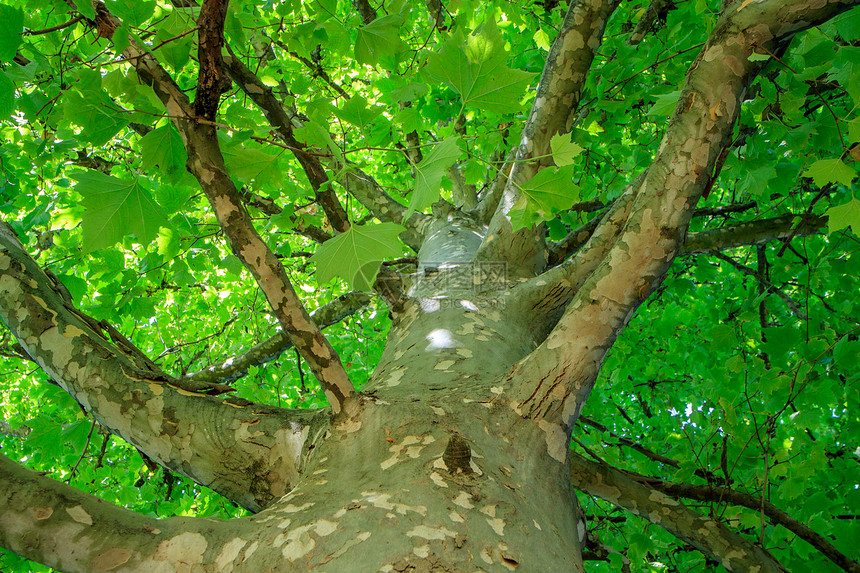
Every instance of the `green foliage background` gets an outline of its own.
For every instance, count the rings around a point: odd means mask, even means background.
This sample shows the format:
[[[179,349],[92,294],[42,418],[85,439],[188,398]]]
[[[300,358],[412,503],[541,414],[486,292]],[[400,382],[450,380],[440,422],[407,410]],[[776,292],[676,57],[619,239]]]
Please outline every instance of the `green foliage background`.
[[[764,247],[770,292],[737,265],[760,270],[754,246],[726,251],[727,260],[705,255],[677,259],[664,285],[640,310],[614,347],[584,413],[608,431],[581,424],[573,445],[627,470],[695,484],[726,480],[735,488],[765,498],[827,536],[848,556],[860,557],[860,494],[858,456],[860,405],[860,212],[856,162],[847,151],[860,141],[860,14],[855,10],[797,39],[779,62],[771,61],[744,104],[734,146],[703,208],[755,200],[758,207],[732,216],[695,218],[690,232],[786,213],[831,214],[829,234]],[[125,22],[111,40],[95,38],[82,21],[48,34],[20,34],[63,24],[74,16],[64,2],[24,0],[0,4],[0,211],[34,256],[61,279],[82,311],[114,325],[170,373],[191,372],[245,350],[278,329],[252,280],[228,248],[193,178],[184,170],[185,153],[157,98],[116,55],[132,37],[148,45],[185,90],[195,88],[194,10],[154,1],[112,0],[107,6]],[[457,161],[468,184],[481,188],[494,178],[506,151],[515,144],[564,5],[549,12],[533,1],[457,0],[446,3],[446,30],[435,29],[422,4],[398,0],[381,4],[377,21],[365,26],[347,1],[232,3],[226,33],[231,48],[308,121],[296,136],[355,162],[411,209],[425,210],[440,194],[454,201],[445,169]],[[607,202],[648,165],[664,133],[686,72],[716,19],[719,2],[681,1],[662,26],[634,49],[624,42],[648,3],[624,2],[613,17],[588,82],[559,181],[532,185],[517,220],[524,225],[543,219],[555,241],[595,215],[567,209],[575,200]],[[149,515],[237,516],[242,511],[188,480],[151,469],[133,448],[101,434],[82,410],[32,363],[19,359],[7,332],[0,347],[0,419],[9,425],[0,442],[4,454],[105,499]],[[296,232],[296,221],[324,226],[304,174],[289,152],[273,138],[261,113],[235,88],[222,102],[219,135],[233,178],[248,191],[284,207],[281,215],[252,211],[259,229],[284,261],[310,310],[347,291],[359,271],[337,274],[333,268],[364,268],[375,249],[344,249],[324,266],[307,261],[315,246]],[[583,496],[593,535],[627,555],[634,571],[709,571],[716,567],[650,523]],[[313,376],[289,352],[235,382],[239,397],[287,407],[314,408],[326,405]],[[832,563],[753,510],[712,502],[699,508],[764,543],[792,571],[835,571]],[[387,310],[380,301],[326,332],[356,381],[363,385],[381,353],[388,327]],[[411,131],[437,151],[425,149],[416,184],[402,150]],[[678,468],[660,464],[619,443],[619,436],[678,461]],[[44,570],[9,553],[0,553],[0,571]],[[407,252],[392,233],[381,233],[387,257]],[[352,221],[373,223],[355,201],[347,203]],[[591,564],[594,571],[618,571],[615,562]],[[560,180],[572,192],[559,199]],[[85,17],[91,6],[75,2]]]

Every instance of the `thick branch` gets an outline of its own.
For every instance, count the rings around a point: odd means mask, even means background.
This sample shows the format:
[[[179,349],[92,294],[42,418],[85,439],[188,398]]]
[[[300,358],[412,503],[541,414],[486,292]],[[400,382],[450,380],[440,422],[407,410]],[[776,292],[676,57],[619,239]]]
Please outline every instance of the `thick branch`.
[[[302,463],[302,443],[310,425],[320,426],[326,416],[324,412],[290,411],[231,398],[222,400],[186,389],[195,385],[204,389],[211,386],[203,382],[182,383],[165,375],[150,361],[143,359],[123,340],[101,333],[103,327],[76,309],[65,299],[54,283],[22,249],[10,228],[4,226],[0,233],[0,317],[27,352],[57,384],[70,394],[101,424],[145,453],[160,464],[216,491],[247,508],[257,511],[287,492],[298,477]],[[269,448],[284,448],[285,455],[276,459],[269,455]],[[251,425],[254,429],[254,439],[248,440]]]
[[[224,24],[229,0],[204,0],[198,19],[198,48],[199,69],[196,94],[194,105],[195,115],[202,117],[210,121],[215,121],[220,99],[222,83],[222,49],[224,30]]]
[[[273,360],[293,346],[285,332],[281,331],[268,339],[240,354],[229,358],[217,364],[184,376],[181,380],[226,384],[245,375],[250,367],[260,365]],[[352,292],[341,296],[311,313],[311,318],[322,328],[332,325],[355,313],[370,302],[370,296],[364,293]]]
[[[432,218],[422,213],[413,212],[407,220],[403,221],[406,211],[406,207],[396,201],[382,189],[374,179],[356,167],[351,167],[344,175],[342,179],[343,185],[350,194],[376,217],[382,221],[396,222],[404,225],[407,229],[406,233],[401,234],[401,240],[416,252],[419,250],[424,233]]]
[[[536,328],[546,328],[545,332],[535,331],[536,339],[542,340],[556,324],[562,313],[575,295],[614,245],[624,226],[644,177],[643,173],[634,181],[601,217],[595,229],[590,230],[590,236],[585,244],[574,257],[536,277],[515,287],[514,292],[514,300],[525,307],[533,317]]]
[[[701,515],[657,490],[645,486],[631,479],[610,466],[595,463],[571,451],[571,476],[574,487],[590,495],[596,496],[644,518],[659,526],[720,562],[728,571],[763,572],[787,572],[767,551],[712,519]]]
[[[135,68],[141,81],[150,85],[161,100],[183,139],[188,154],[188,168],[200,184],[209,201],[234,253],[251,273],[266,297],[278,321],[320,382],[335,414],[340,412],[356,392],[337,354],[304,309],[281,263],[257,232],[244,207],[239,193],[227,171],[214,126],[195,115],[185,94],[155,59],[133,42],[122,53]],[[121,23],[102,6],[97,14],[96,27],[103,35],[116,29]],[[215,61],[209,56],[201,56],[202,61]]]
[[[369,24],[377,18],[377,13],[368,0],[353,0],[353,5],[355,6],[361,17],[362,21],[365,25]]]
[[[657,480],[647,480],[647,485],[668,495],[709,502],[724,503],[729,503],[749,508],[753,510],[762,512],[773,522],[781,525],[807,542],[848,573],[860,573],[860,564],[850,559],[834,547],[825,537],[806,525],[793,518],[787,513],[771,503],[756,496],[729,488],[706,485],[696,485],[668,482]]]
[[[646,34],[650,32],[654,27],[657,21],[665,21],[667,15],[670,10],[674,9],[674,0],[652,0],[640,18],[627,41],[627,45],[636,45],[640,43]]]
[[[582,90],[596,50],[600,46],[606,23],[620,0],[591,0],[586,2],[572,2],[564,19],[559,33],[550,49],[532,109],[524,127],[512,170],[490,224],[486,239],[479,252],[479,258],[487,260],[513,260],[507,253],[518,259],[523,257],[515,251],[524,248],[517,242],[529,242],[524,238],[516,240],[507,215],[520,196],[519,186],[530,180],[541,168],[552,164],[550,143],[552,137],[570,131],[572,114],[579,102]],[[515,234],[528,235],[533,230],[525,229]]]
[[[805,219],[796,227],[798,215],[785,215],[779,217],[752,221],[730,225],[720,228],[689,234],[684,242],[679,255],[683,256],[708,252],[716,250],[723,250],[750,245],[762,245],[771,241],[784,239],[790,237],[801,237],[821,233],[826,227],[826,217],[810,216]]]
[[[578,291],[553,332],[532,354],[520,361],[510,375],[513,386],[513,405],[526,417],[559,423],[562,434],[548,428],[548,435],[564,435],[575,420],[592,387],[603,358],[636,309],[660,283],[680,247],[694,207],[709,181],[719,154],[728,142],[746,90],[762,65],[750,59],[756,49],[778,54],[797,31],[818,24],[857,4],[859,0],[849,0],[811,5],[806,2],[768,0],[756,3],[737,3],[721,18],[693,66],[664,139],[635,199],[621,236]]]
[[[347,231],[349,225],[348,216],[333,191],[326,171],[318,157],[307,152],[306,146],[295,138],[293,129],[302,125],[297,117],[288,114],[269,86],[265,85],[238,57],[228,51],[223,57],[223,61],[232,79],[251,99],[263,112],[270,124],[276,131],[280,139],[288,145],[301,165],[315,193],[316,199],[323,209],[333,228],[339,232]]]
[[[293,130],[303,124],[298,117],[289,115],[271,90],[235,55],[229,53],[224,56],[224,61],[232,78],[263,112],[282,140],[292,149],[317,193],[317,198],[335,228],[342,231],[349,225],[342,225],[339,229],[335,223],[340,215],[335,214],[341,207],[330,186],[324,167],[317,157],[306,152],[306,146],[295,138]],[[402,221],[407,209],[384,192],[374,179],[353,165],[340,178],[341,185],[379,220],[406,224],[408,231],[400,238],[416,252],[420,244],[420,237],[429,217],[420,213],[413,213],[407,221]],[[345,212],[341,218],[347,218]]]

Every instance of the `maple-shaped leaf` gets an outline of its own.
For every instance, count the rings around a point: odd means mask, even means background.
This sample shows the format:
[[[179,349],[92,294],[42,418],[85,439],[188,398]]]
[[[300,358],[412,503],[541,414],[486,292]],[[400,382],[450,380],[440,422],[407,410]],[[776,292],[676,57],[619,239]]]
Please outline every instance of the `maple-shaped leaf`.
[[[525,88],[535,74],[516,69],[512,69],[507,66],[508,53],[504,47],[504,41],[493,21],[489,21],[478,35],[470,36],[464,45],[462,37],[456,34],[446,41],[440,51],[429,58],[426,68],[429,74],[452,87],[460,96],[464,106],[477,108],[496,113],[506,113],[520,111],[522,107],[520,103]]]
[[[840,183],[846,185],[850,185],[852,181],[857,175],[856,171],[837,158],[823,159],[814,162],[803,174],[804,176],[812,178],[815,185],[821,187],[829,183]]]
[[[335,109],[334,112],[339,118],[350,123],[363,130],[368,125],[381,115],[383,110],[382,106],[368,106],[366,100],[360,96],[353,96],[345,102],[343,106],[339,109]]]
[[[359,28],[355,48],[355,56],[357,61],[362,64],[377,65],[381,57],[394,55],[401,50],[402,44],[399,35],[399,31],[404,21],[403,15],[391,14],[376,19],[368,25]]]
[[[113,245],[128,236],[133,234],[141,245],[147,245],[156,237],[159,227],[167,225],[167,219],[163,210],[152,197],[143,180],[125,181],[93,170],[71,175],[77,182],[74,189],[84,197],[81,203],[86,209],[82,217],[83,237],[83,250],[88,252]]]
[[[828,218],[828,233],[832,233],[838,230],[851,226],[852,230],[855,234],[860,235],[860,199],[852,197],[850,201],[842,205],[829,208],[825,213]]]
[[[570,140],[570,134],[556,134],[551,139],[552,158],[556,165],[560,167],[572,164],[574,158],[580,154],[585,149]]]
[[[311,258],[317,267],[316,278],[320,286],[339,276],[349,283],[352,288],[363,291],[370,291],[378,273],[380,263],[386,258],[399,256],[403,251],[398,236],[405,228],[392,222],[366,226],[352,225],[347,231],[338,235],[322,244]]]
[[[170,122],[163,126],[152,130],[143,137],[140,142],[142,154],[142,166],[147,169],[157,168],[159,172],[163,173],[169,181],[176,182],[182,175],[186,165],[187,155],[179,132]]]
[[[423,158],[415,167],[416,174],[414,190],[404,219],[409,217],[413,211],[421,211],[430,205],[439,197],[441,180],[445,172],[456,160],[462,152],[457,145],[459,137],[449,137],[439,143],[428,153]]]
[[[521,196],[509,213],[512,226],[516,229],[528,226],[534,223],[553,218],[557,212],[569,209],[579,197],[579,187],[572,182],[574,167],[569,164],[558,169],[546,168],[537,173],[534,177],[521,187]]]
[[[88,141],[95,147],[101,147],[128,124],[128,117],[113,101],[102,88],[102,78],[99,72],[94,70],[83,70],[79,72],[80,80],[74,89],[70,89],[65,92],[65,104],[64,108],[65,118],[81,127],[78,139]]]
[[[271,183],[279,183],[282,178],[279,160],[281,153],[271,154],[259,149],[238,146],[223,151],[230,175],[247,184],[254,180],[258,186],[264,186]]]
[[[757,169],[749,170],[744,177],[738,188],[740,192],[747,192],[754,195],[763,195],[768,188],[768,183],[777,176],[775,167],[771,166],[766,166]]]

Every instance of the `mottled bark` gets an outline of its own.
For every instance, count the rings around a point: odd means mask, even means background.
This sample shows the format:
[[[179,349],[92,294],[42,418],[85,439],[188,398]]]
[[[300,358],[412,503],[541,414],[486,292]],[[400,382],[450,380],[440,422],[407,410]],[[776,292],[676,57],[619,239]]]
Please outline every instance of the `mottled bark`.
[[[141,81],[151,86],[164,105],[165,109],[180,133],[188,155],[187,167],[199,182],[234,253],[251,273],[260,287],[280,324],[322,385],[334,413],[338,413],[350,403],[354,403],[355,390],[336,353],[302,305],[281,263],[254,227],[242,202],[240,194],[228,173],[218,142],[214,124],[197,116],[185,94],[155,59],[133,42],[122,54],[134,67]],[[112,33],[121,23],[102,6],[97,15],[95,25],[101,34]],[[207,56],[211,65],[221,65],[220,53],[218,57]]]
[[[553,136],[569,132],[573,112],[578,104],[588,71],[592,64],[595,52],[600,45],[606,25],[619,0],[592,0],[571,3],[560,30],[550,50],[531,111],[524,127],[514,161],[479,254],[482,260],[507,260],[512,271],[527,276],[532,276],[544,269],[545,259],[541,235],[532,228],[526,228],[514,233],[507,215],[520,196],[519,186],[528,181],[542,168],[552,164],[550,142]]]
[[[194,113],[185,95],[153,58],[132,45],[125,54],[143,82],[152,86],[180,131],[188,151],[190,171],[197,177],[234,249],[260,284],[281,324],[320,378],[337,418],[324,411],[301,413],[191,393],[151,368],[144,369],[77,314],[15,241],[5,236],[0,258],[0,314],[27,352],[101,423],[152,457],[259,513],[226,522],[189,518],[156,521],[130,513],[0,460],[0,544],[66,571],[170,571],[184,568],[208,571],[507,571],[583,571],[581,552],[585,532],[571,484],[646,516],[734,569],[782,571],[767,552],[652,489],[577,459],[571,471],[570,429],[591,389],[602,359],[639,304],[658,286],[674,257],[683,251],[687,224],[731,132],[744,91],[761,64],[748,61],[754,50],[779,51],[795,32],[832,17],[859,1],[736,1],[721,18],[693,67],[654,163],[610,208],[577,254],[534,279],[520,281],[544,270],[536,228],[513,240],[499,239],[513,195],[504,194],[488,232],[486,220],[441,203],[430,216],[413,214],[411,244],[418,252],[418,270],[407,290],[390,296],[392,325],[382,357],[362,394],[355,393],[335,355],[297,300],[278,261],[256,233],[224,166],[212,123]],[[520,149],[522,158],[535,160],[546,151],[551,136],[564,130],[614,2],[575,3],[554,48]],[[386,198],[376,184],[355,171],[344,176],[345,187],[375,214],[395,221],[404,208]],[[96,26],[107,37],[117,23],[100,5]],[[530,160],[517,169],[536,171],[542,163]]]
[[[783,573],[787,571],[767,551],[744,538],[710,517],[702,515],[658,490],[650,488],[637,482],[611,467],[591,461],[575,453],[571,453],[571,475],[574,486],[586,493],[596,496],[644,518],[665,529],[715,559],[729,571],[737,571],[751,573]]]
[[[307,443],[325,423],[325,412],[290,411],[233,398],[219,399],[206,394],[207,383],[199,383],[200,392],[189,391],[184,383],[167,375],[116,344],[94,324],[62,297],[52,281],[21,248],[9,228],[0,233],[0,317],[31,357],[88,412],[104,426],[138,448],[154,461],[211,488],[249,509],[259,510],[288,491],[298,477]]]

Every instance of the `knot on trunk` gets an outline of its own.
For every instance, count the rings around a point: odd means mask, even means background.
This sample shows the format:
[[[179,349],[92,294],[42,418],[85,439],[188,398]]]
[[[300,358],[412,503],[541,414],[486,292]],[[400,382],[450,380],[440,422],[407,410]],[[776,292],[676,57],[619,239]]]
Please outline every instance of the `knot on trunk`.
[[[450,473],[455,474],[461,473],[467,475],[474,473],[470,465],[471,455],[471,450],[468,444],[464,438],[457,434],[452,434],[447,445],[442,457]]]

